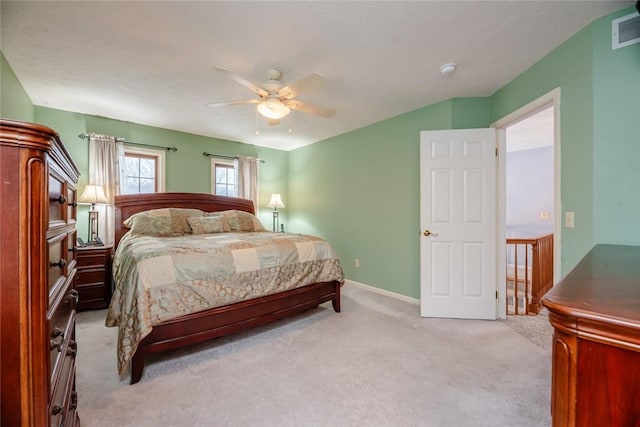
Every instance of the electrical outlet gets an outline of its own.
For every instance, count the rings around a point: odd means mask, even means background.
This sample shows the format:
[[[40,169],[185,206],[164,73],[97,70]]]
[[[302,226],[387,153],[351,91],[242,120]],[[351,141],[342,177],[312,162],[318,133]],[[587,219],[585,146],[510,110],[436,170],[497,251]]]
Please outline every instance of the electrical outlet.
[[[360,266],[360,261],[359,259],[355,259],[355,268],[359,268]]]
[[[541,219],[550,219],[550,212],[548,211],[541,211],[540,216]]]
[[[565,212],[565,227],[568,228],[575,228],[575,219],[574,212],[572,211],[569,211]]]

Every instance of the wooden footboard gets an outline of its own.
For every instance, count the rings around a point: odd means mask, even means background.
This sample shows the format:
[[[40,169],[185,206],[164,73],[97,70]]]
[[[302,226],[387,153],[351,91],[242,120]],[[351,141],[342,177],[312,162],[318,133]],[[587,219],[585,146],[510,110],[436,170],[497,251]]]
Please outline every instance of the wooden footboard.
[[[211,339],[228,335],[266,324],[316,307],[323,302],[331,301],[335,311],[340,313],[340,282],[334,281],[313,284],[280,293],[187,315],[167,321],[153,327],[152,331],[139,345],[132,359],[131,370],[131,384],[137,383],[141,378],[143,373],[145,356],[150,353],[161,352],[203,342]]]

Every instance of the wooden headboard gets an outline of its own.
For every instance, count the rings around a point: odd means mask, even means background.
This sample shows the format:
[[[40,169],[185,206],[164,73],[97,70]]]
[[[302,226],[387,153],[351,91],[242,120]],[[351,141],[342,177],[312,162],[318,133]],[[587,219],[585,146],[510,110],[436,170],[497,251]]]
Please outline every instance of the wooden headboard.
[[[178,208],[194,208],[209,212],[228,210],[232,209],[244,211],[255,214],[254,206],[252,200],[207,194],[191,193],[148,193],[146,194],[124,195],[115,196],[115,246],[116,248],[121,238],[129,230],[122,224],[126,219],[139,212],[154,209],[173,207]]]

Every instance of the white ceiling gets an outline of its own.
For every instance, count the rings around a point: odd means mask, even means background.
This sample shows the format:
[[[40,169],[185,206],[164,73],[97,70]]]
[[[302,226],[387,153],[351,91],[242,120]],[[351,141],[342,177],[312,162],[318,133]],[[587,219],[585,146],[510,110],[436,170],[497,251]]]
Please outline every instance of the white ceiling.
[[[15,2],[1,1],[1,48],[34,104],[287,150],[292,149],[453,97],[473,97],[490,95],[595,19],[634,3],[630,1],[371,1],[241,2],[237,1],[75,2]],[[253,82],[261,83],[268,68],[281,69],[285,84],[317,71],[326,77],[326,84],[319,90],[298,96],[302,101],[338,110],[335,117],[328,119],[293,111],[279,126],[268,127],[263,119],[256,119],[255,105],[238,105],[221,108],[205,107],[209,103],[252,98],[252,92],[212,68],[221,65]],[[454,61],[460,66],[455,74],[446,78],[439,73],[440,65]]]

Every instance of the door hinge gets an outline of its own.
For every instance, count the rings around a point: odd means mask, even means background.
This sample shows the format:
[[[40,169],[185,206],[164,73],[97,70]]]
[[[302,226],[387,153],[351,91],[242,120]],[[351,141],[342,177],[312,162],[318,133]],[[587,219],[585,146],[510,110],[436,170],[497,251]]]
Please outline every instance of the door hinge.
[[[495,156],[498,157],[498,149],[496,146],[495,151]]]
[[[496,300],[498,299],[498,291],[495,292]]]

